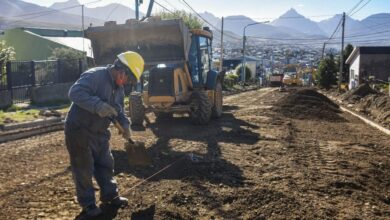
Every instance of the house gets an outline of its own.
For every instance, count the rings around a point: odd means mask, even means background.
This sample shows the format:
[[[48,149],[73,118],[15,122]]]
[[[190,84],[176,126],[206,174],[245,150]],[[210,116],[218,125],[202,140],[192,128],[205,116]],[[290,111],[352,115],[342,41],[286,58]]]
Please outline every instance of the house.
[[[4,40],[8,46],[12,46],[15,50],[15,60],[45,60],[52,56],[52,53],[55,48],[71,48],[78,51],[84,51],[89,58],[93,58],[91,42],[89,39],[83,37],[82,31],[74,30],[60,30],[54,29],[32,28],[16,28],[7,30],[0,33],[0,40]]]
[[[377,80],[388,81],[390,76],[390,47],[381,46],[376,47],[362,46],[360,47],[356,47],[346,61],[346,63],[350,65],[350,70],[349,85],[349,89],[354,88],[369,78],[373,78]]]
[[[246,65],[251,71],[251,77],[252,79],[256,77],[256,72],[259,68],[261,65],[261,60],[255,58],[250,56],[245,56],[245,61]],[[237,66],[243,63],[243,56],[239,57],[230,59],[224,59],[223,62],[223,68],[229,70],[235,69]]]

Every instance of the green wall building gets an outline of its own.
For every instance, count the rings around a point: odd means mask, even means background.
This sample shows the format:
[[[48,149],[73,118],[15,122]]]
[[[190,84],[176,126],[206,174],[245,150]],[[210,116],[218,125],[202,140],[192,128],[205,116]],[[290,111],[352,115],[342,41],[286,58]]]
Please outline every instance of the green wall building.
[[[6,30],[0,34],[0,40],[4,40],[7,46],[12,46],[15,50],[15,60],[46,60],[52,55],[52,51],[56,48],[71,48],[78,51],[85,51],[87,57],[93,58],[93,54],[92,49],[91,42],[88,38],[83,38],[83,34],[81,31],[69,30],[41,29],[42,28],[16,28],[12,29]]]

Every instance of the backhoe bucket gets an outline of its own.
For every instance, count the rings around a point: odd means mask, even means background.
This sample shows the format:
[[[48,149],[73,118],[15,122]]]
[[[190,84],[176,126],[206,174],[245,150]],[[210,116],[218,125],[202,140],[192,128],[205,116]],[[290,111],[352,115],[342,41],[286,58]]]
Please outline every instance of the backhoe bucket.
[[[190,34],[188,29],[181,19],[167,20],[160,20],[156,18],[152,18],[147,21],[128,20],[125,24],[118,25],[115,23],[107,23],[101,27],[89,27],[86,31],[86,37],[92,40],[95,59],[98,65],[107,64],[112,63],[116,55],[124,51],[130,50],[138,52],[144,59],[146,65],[164,64],[186,62],[190,45]]]

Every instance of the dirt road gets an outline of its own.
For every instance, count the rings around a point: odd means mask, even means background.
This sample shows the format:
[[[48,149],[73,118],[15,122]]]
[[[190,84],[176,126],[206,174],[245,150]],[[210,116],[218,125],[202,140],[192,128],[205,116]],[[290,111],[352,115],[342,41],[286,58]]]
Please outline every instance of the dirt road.
[[[134,133],[134,139],[145,141],[154,162],[153,166],[142,169],[131,167],[127,164],[125,152],[121,149],[123,142],[115,131],[112,139],[113,153],[116,160],[116,176],[121,192],[129,198],[130,206],[117,212],[106,207],[104,219],[147,219],[151,217],[155,219],[317,219],[337,218],[342,219],[390,219],[390,138],[350,115],[340,112],[337,107],[313,92],[280,92],[274,89],[266,88],[226,97],[224,101],[224,113],[221,119],[215,120],[208,126],[192,126],[187,118],[178,116],[171,120],[156,120],[152,114],[148,115],[149,120],[144,128],[139,128]],[[80,211],[75,199],[75,194],[62,132],[56,132],[31,138],[0,144],[0,219],[73,219]],[[172,163],[171,167],[140,186],[130,189],[138,182]],[[195,156],[190,159],[191,152]]]

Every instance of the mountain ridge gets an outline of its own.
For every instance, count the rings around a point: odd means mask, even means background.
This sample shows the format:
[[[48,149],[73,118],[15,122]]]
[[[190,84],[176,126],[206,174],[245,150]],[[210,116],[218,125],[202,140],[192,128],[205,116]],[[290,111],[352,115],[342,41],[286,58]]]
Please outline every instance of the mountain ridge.
[[[0,30],[16,27],[29,27],[33,26],[37,27],[64,28],[81,29],[81,8],[78,0],[70,0],[63,2],[58,2],[53,4],[49,7],[45,7],[19,0],[2,0],[2,7],[0,7]],[[260,41],[269,40],[281,40],[286,39],[285,43],[291,43],[293,39],[326,39],[333,33],[340,20],[342,15],[338,14],[318,22],[311,20],[300,14],[295,9],[291,8],[280,16],[269,23],[250,26],[246,28],[246,36]],[[345,32],[346,42],[363,42],[390,38],[390,13],[378,13],[361,20],[354,19],[347,16]],[[89,24],[96,26],[103,25],[104,21],[113,20],[123,24],[128,18],[135,18],[134,10],[121,4],[114,3],[104,6],[92,8],[84,7],[85,23],[85,27]],[[243,15],[225,16],[224,23],[224,32],[235,36],[236,40],[242,37],[244,27],[257,21]],[[217,32],[221,29],[221,19],[207,11],[199,14],[208,21],[211,25],[205,23]],[[341,36],[341,31],[337,31],[333,39],[337,39]],[[139,17],[143,17],[142,12]]]

